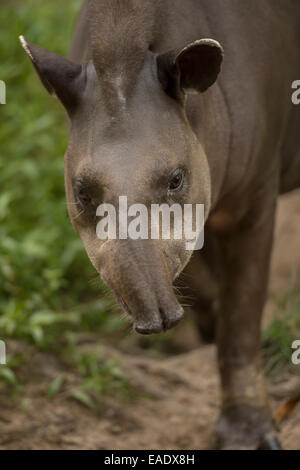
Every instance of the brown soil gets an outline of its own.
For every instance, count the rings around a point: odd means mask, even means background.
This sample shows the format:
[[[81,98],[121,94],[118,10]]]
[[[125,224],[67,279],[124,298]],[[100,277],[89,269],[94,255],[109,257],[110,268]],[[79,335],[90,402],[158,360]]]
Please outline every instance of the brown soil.
[[[98,344],[99,340],[92,336],[81,338],[79,348],[86,352],[96,348],[100,357],[113,357],[117,359],[122,369],[137,393],[137,397],[128,401],[106,397],[100,410],[96,411],[88,408],[69,397],[68,390],[79,380],[75,372],[67,368],[58,357],[44,353],[28,352],[30,359],[22,371],[26,385],[16,398],[9,398],[2,394],[0,398],[0,449],[203,449],[208,448],[213,426],[218,414],[220,398],[214,346],[200,346],[190,323],[186,321],[177,331],[172,343],[182,353],[162,358],[152,357],[137,343],[133,336],[125,338],[120,348]],[[269,322],[276,310],[274,298],[292,287],[300,290],[300,276],[296,276],[300,265],[300,192],[282,198],[278,213],[269,300],[265,310],[265,323]],[[268,380],[271,404],[274,414],[291,399],[300,397],[300,365]],[[280,424],[279,434],[284,449],[300,449],[300,401]],[[63,389],[52,399],[47,398],[45,392],[55,377],[62,373],[67,377]],[[8,347],[24,350],[25,345],[13,342]]]

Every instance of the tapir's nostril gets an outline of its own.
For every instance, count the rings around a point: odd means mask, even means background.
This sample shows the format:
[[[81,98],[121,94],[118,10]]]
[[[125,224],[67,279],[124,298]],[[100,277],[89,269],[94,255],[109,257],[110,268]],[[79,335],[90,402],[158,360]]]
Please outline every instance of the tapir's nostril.
[[[171,313],[167,313],[164,309],[160,308],[159,310],[162,321],[163,330],[166,331],[175,326],[179,323],[182,318],[184,314],[184,310],[180,305],[176,311]]]
[[[177,325],[182,318],[184,313],[183,307],[179,306],[176,310],[169,313],[163,309],[159,308],[160,317],[160,321],[156,320],[156,321],[145,322],[141,321],[142,322],[136,322],[135,329],[138,333],[146,335],[161,333],[168,330],[173,327]]]
[[[160,323],[136,323],[135,325],[135,329],[137,333],[145,335],[156,334],[161,333],[162,331],[162,324]]]

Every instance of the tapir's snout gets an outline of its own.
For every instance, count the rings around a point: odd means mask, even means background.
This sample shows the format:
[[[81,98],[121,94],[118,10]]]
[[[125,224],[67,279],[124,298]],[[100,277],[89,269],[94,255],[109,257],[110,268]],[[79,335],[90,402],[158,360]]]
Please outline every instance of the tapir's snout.
[[[151,320],[147,322],[148,321],[139,321],[135,323],[134,328],[138,333],[146,335],[164,332],[168,330],[177,325],[182,318],[184,313],[182,306],[174,306],[174,307],[167,311],[163,310],[164,309],[159,309],[159,319],[155,322]]]
[[[163,308],[159,307],[157,311],[158,303],[154,303],[152,311],[145,306],[144,309],[140,310],[137,319],[134,323],[134,328],[136,332],[145,335],[156,334],[164,332],[177,325],[184,315],[184,310],[178,303],[175,297],[171,301],[169,305],[167,305]],[[119,302],[125,310],[133,318],[135,318],[137,312],[133,313],[123,298],[116,294],[116,296],[119,300]],[[144,312],[149,310],[149,315],[143,315]]]
[[[172,279],[164,255],[160,250],[159,245],[151,240],[112,240],[104,243],[100,250],[99,261],[99,270],[100,274],[113,291],[120,306],[133,318],[134,328],[138,333],[147,335],[161,333],[168,330],[178,324],[184,314],[183,309],[177,300],[172,287]]]

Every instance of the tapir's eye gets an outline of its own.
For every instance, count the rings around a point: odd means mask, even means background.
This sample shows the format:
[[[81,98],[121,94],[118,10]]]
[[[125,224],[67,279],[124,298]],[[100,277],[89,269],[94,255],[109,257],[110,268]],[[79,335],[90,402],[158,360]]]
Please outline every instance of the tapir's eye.
[[[88,193],[82,188],[78,190],[78,199],[79,199],[81,203],[85,205],[90,203],[91,201],[91,199]]]
[[[184,174],[183,170],[177,170],[172,176],[172,177],[169,183],[169,191],[172,192],[179,191],[182,187],[184,179]]]

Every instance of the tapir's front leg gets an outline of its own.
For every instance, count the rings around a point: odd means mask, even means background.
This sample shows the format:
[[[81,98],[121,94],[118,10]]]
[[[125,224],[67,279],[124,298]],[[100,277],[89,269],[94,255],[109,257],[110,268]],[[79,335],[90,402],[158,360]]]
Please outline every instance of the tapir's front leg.
[[[221,308],[217,329],[218,358],[221,377],[222,393],[222,409],[220,418],[217,425],[215,447],[226,449],[249,449],[278,447],[265,392],[260,353],[260,327],[267,286],[271,248],[272,244],[276,195],[261,193],[254,200],[251,208],[235,230],[223,237],[220,242],[223,259],[224,275]]]

